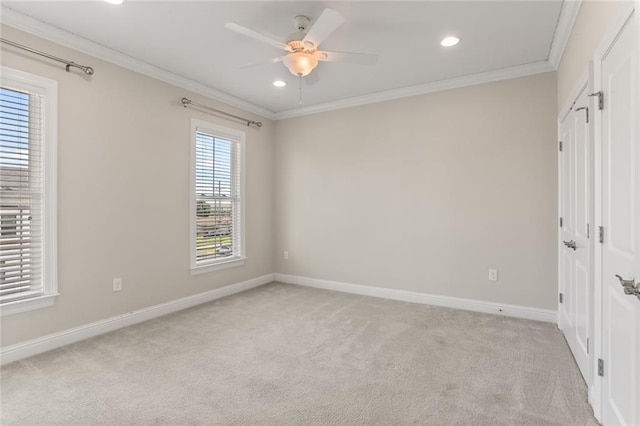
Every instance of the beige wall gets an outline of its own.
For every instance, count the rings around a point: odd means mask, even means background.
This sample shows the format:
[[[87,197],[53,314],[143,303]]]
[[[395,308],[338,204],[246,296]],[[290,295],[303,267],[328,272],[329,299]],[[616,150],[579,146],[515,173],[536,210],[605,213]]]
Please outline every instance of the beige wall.
[[[549,309],[556,309],[557,276],[556,247],[557,215],[556,72],[532,76],[286,120],[276,122],[275,176],[276,272],[307,277]],[[488,282],[488,268],[499,268],[499,282]],[[289,250],[289,260],[283,260],[282,251]]]
[[[601,41],[622,9],[625,2],[621,1],[601,1],[583,0],[580,10],[557,71],[558,77],[558,109],[565,107],[581,75],[594,55]]]
[[[86,79],[80,72],[65,73],[63,65],[9,49],[2,49],[3,65],[57,80],[59,93],[58,173],[59,297],[55,306],[2,318],[2,345],[5,346],[94,321],[267,274],[272,272],[272,178],[273,123],[259,117],[265,124],[258,130],[181,107],[179,100],[184,96],[243,115],[247,114],[198,95],[3,26],[3,37],[94,67],[96,74]],[[247,261],[245,266],[191,277],[189,266],[189,138],[191,117],[246,130]],[[124,291],[113,294],[111,287],[113,277],[124,277]]]

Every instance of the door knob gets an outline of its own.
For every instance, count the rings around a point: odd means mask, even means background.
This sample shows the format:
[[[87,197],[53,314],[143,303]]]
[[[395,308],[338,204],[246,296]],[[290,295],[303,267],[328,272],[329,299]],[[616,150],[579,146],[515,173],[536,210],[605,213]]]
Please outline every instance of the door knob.
[[[623,279],[621,276],[616,274],[615,276],[619,279],[621,285],[625,288],[632,288],[635,286],[635,282],[634,279],[628,280]]]
[[[572,240],[568,241],[563,241],[564,245],[569,248],[573,249],[575,251],[577,247],[576,244],[576,242]]]
[[[640,282],[636,285],[634,281],[634,279],[630,280],[624,280],[621,276],[616,274],[615,276],[619,279],[620,282],[623,287],[624,293],[627,295],[636,296],[640,301]]]

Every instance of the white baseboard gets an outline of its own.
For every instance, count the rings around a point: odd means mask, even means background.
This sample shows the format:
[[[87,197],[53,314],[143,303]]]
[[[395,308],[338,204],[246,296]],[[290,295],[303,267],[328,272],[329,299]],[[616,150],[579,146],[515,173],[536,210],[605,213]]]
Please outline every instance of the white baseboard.
[[[281,274],[268,274],[263,276],[191,296],[171,301],[59,332],[0,349],[0,364],[3,365],[82,340],[171,313],[237,293],[275,281],[335,291],[416,303],[448,307],[466,310],[555,323],[557,322],[557,311],[529,307],[436,295],[317,279]]]
[[[516,305],[498,303],[422,293],[385,288],[317,279],[275,273],[274,277],[275,281],[329,290],[402,301],[447,307],[465,310],[547,322],[557,323],[557,311]]]
[[[66,330],[3,348],[0,352],[0,364],[2,365],[98,335],[191,307],[250,289],[274,281],[274,274],[268,274],[263,276],[255,278],[209,291],[175,300],[131,312]]]

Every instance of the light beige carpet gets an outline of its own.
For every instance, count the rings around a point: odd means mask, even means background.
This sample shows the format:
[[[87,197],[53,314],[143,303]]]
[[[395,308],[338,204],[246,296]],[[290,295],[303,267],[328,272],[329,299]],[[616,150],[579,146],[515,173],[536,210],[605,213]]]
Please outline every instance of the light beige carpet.
[[[72,425],[212,424],[237,425],[523,425],[590,425],[596,422],[587,403],[586,388],[561,333],[551,324],[393,301],[274,283],[246,292],[120,330],[6,366],[2,371],[2,425],[40,425],[49,424]]]

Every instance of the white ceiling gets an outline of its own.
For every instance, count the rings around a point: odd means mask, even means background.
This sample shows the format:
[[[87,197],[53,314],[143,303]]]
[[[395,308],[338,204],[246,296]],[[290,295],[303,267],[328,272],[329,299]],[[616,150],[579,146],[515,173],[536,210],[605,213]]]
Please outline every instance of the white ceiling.
[[[126,1],[122,6],[115,6],[99,1],[86,2],[70,1],[3,1],[4,6],[78,36],[275,113],[298,109],[298,78],[290,74],[281,62],[242,69],[246,64],[268,60],[283,53],[277,49],[226,29],[225,22],[235,22],[282,41],[294,30],[293,17],[302,14],[311,18],[312,24],[326,6],[336,10],[345,18],[345,23],[320,46],[325,50],[373,53],[379,55],[378,64],[371,66],[337,63],[321,63],[316,70],[319,80],[314,84],[303,83],[303,103],[308,107],[495,70],[548,60],[562,9],[562,1],[353,1],[331,2],[303,1],[194,1]],[[453,48],[441,48],[439,41],[448,34],[456,34],[463,40]],[[280,78],[289,84],[284,88],[274,88],[271,82]]]

